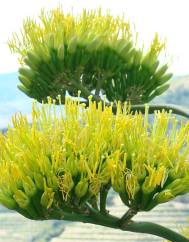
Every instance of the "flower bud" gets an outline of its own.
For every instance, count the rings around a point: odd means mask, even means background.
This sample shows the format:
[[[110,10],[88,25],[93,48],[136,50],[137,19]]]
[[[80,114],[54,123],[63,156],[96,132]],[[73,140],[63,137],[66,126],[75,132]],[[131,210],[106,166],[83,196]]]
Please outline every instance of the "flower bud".
[[[88,181],[86,179],[82,179],[84,180],[79,181],[76,186],[75,188],[75,192],[78,199],[82,198],[87,193],[88,189]]]
[[[174,196],[181,195],[185,194],[185,193],[189,192],[189,179],[187,178],[180,178],[175,180],[167,186],[166,187],[165,189],[170,189],[171,191]]]
[[[54,193],[52,188],[50,188],[46,187],[44,192],[41,197],[41,201],[40,202],[43,207],[49,209],[52,205],[54,198],[54,194],[56,193]]]
[[[44,179],[43,181],[44,177],[39,173],[34,173],[34,180],[36,185],[39,190],[44,190]]]
[[[90,183],[89,188],[89,193],[92,195],[97,196],[100,190],[101,183],[98,177],[95,177],[95,179],[94,177]]]
[[[112,186],[114,190],[115,191],[119,193],[123,193],[125,191],[124,178],[122,177],[115,176],[112,180]]]
[[[53,174],[50,175],[49,173],[49,176],[47,178],[47,183],[49,187],[53,188],[53,190],[57,190],[59,186],[58,182],[58,178]]]
[[[151,185],[149,181],[150,181],[150,178],[148,177],[147,176],[143,184],[142,185],[142,190],[144,194],[149,194],[153,192],[155,188],[153,185]]]
[[[140,189],[140,186],[138,182],[137,177],[130,173],[129,172],[126,176],[125,187],[129,197],[129,199],[134,199],[135,195],[137,194]]]
[[[10,197],[5,195],[6,194],[0,193],[0,203],[9,209],[14,209],[18,206],[17,205],[14,199]]]
[[[154,199],[154,200],[157,204],[162,203],[168,202],[169,201],[175,197],[172,193],[171,190],[167,189],[165,190],[164,190],[156,195]]]
[[[30,200],[28,196],[22,191],[20,190],[16,190],[13,196],[13,197],[19,206],[21,208],[25,209],[29,206],[30,202]]]
[[[23,184],[24,190],[27,196],[28,195],[30,197],[34,196],[37,190],[35,184],[32,179],[28,176],[26,176],[22,178],[23,180]]]
[[[184,167],[181,168],[181,166],[179,169],[175,169],[175,168],[170,169],[169,174],[169,179],[173,181],[174,180],[179,179],[177,178],[182,178],[185,174],[185,169],[183,169]]]

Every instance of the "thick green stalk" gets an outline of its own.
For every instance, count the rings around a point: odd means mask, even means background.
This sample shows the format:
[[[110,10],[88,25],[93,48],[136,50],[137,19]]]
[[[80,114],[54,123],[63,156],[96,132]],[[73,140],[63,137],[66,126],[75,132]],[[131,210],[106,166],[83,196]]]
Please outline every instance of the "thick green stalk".
[[[155,235],[173,242],[189,242],[189,239],[188,239],[181,235],[167,228],[157,224],[149,222],[137,222],[131,221],[127,223],[126,222],[124,227],[123,225],[118,218],[107,214],[106,216],[101,215],[101,214],[93,209],[91,210],[90,208],[90,213],[91,217],[95,220],[93,223],[100,225],[117,229],[120,229],[126,231],[141,233],[145,233]]]
[[[188,239],[181,235],[167,228],[157,224],[149,222],[141,222],[127,221],[127,223],[123,223],[123,216],[121,219],[114,216],[108,214],[104,215],[95,209],[89,206],[88,206],[85,214],[80,214],[72,212],[73,213],[68,213],[58,209],[59,210],[52,211],[50,218],[52,219],[56,219],[72,221],[78,221],[80,222],[94,224],[121,230],[126,231],[138,233],[143,233],[155,235],[173,242],[189,242],[189,239]]]
[[[98,221],[96,218],[95,221],[92,223],[99,225],[116,229],[120,229],[120,230],[138,233],[142,233],[151,234],[173,242],[189,242],[189,239],[188,239],[181,235],[167,228],[157,224],[149,222],[137,222],[131,221],[127,223],[126,222],[124,227],[122,224],[120,228],[120,220],[116,218],[105,216],[103,216],[105,217],[100,219],[98,216]]]
[[[131,221],[125,228],[122,228],[122,230],[134,232],[141,233],[145,233],[155,235],[173,242],[189,242],[189,239],[188,239],[181,235],[167,228],[157,224],[149,222],[135,222]]]
[[[129,209],[121,218],[119,222],[121,228],[127,227],[127,224],[129,224],[133,216],[134,217],[137,213],[137,211],[131,208],[129,208]]]
[[[100,191],[100,212],[103,214],[107,214],[106,205],[108,193],[111,186],[110,183],[107,185],[102,187]]]

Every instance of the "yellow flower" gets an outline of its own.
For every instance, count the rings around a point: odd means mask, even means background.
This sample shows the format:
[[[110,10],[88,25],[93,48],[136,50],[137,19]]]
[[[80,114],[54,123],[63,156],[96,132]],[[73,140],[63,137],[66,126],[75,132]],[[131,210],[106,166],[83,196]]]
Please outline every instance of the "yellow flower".
[[[109,185],[118,193],[126,205],[139,210],[149,210],[161,203],[166,202],[175,197],[189,192],[189,168],[187,159],[189,154],[189,133],[188,124],[179,126],[175,125],[175,119],[169,112],[156,112],[153,122],[148,122],[148,106],[144,117],[141,113],[130,114],[126,106],[122,107],[117,102],[118,112],[115,116],[112,112],[112,107],[103,107],[104,103],[98,105],[90,100],[89,105],[86,109],[78,101],[67,97],[65,103],[65,108],[61,105],[57,108],[54,101],[49,98],[49,103],[39,106],[34,101],[32,111],[33,122],[30,126],[25,116],[20,114],[13,117],[13,128],[9,127],[7,134],[0,136],[0,202],[9,208],[17,210],[34,218],[42,216],[36,212],[40,210],[42,204],[44,217],[51,216],[50,212],[58,208],[67,209],[79,209],[80,203],[86,202],[90,203],[92,198],[98,203],[99,195],[102,187]],[[170,144],[162,146],[162,144]]]

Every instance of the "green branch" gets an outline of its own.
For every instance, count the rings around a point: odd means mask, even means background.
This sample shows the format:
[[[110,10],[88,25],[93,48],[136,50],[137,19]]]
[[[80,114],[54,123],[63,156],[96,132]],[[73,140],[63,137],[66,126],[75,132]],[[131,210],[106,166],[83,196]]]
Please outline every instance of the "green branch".
[[[127,227],[127,226],[131,221],[131,220],[133,217],[134,216],[137,214],[137,211],[132,208],[130,208],[121,218],[119,222],[121,228],[123,228]]]
[[[120,219],[114,216],[108,214],[104,215],[95,209],[89,206],[87,206],[88,210],[85,215],[78,214],[72,214],[68,216],[68,213],[65,217],[65,219],[69,218],[69,220],[74,221],[78,221],[86,223],[90,223],[103,226],[121,230],[126,231],[138,233],[143,233],[155,235],[173,242],[189,242],[189,239],[188,239],[181,235],[167,228],[157,224],[149,222],[137,222],[131,221],[125,224],[124,225],[120,223],[123,217]]]
[[[133,221],[126,225],[125,228],[122,228],[122,230],[133,232],[141,233],[145,233],[155,235],[173,242],[189,242],[189,239],[188,239],[181,235],[167,228],[157,224],[149,222],[133,222]]]
[[[100,212],[103,214],[107,214],[106,205],[107,198],[109,190],[111,186],[110,182],[108,185],[102,187],[100,191]]]
[[[51,220],[63,220],[75,222],[80,222],[93,224],[120,230],[138,233],[143,233],[155,235],[170,241],[175,242],[189,242],[189,240],[183,236],[167,228],[157,224],[149,222],[135,222],[130,219],[137,213],[129,209],[127,213],[120,218],[109,214],[108,213],[104,214],[92,207],[91,205],[85,204],[85,209],[81,211],[80,210],[76,211],[72,211],[68,212],[58,207],[49,209],[46,219]]]

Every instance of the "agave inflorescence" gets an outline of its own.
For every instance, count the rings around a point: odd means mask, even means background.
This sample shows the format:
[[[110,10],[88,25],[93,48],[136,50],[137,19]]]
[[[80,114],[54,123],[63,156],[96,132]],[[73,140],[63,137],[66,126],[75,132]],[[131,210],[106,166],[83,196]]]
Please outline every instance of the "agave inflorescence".
[[[159,41],[157,33],[147,51],[142,48],[137,47],[137,34],[133,32],[130,23],[119,17],[113,17],[109,12],[103,15],[101,10],[93,11],[89,11],[84,10],[80,16],[74,17],[71,13],[63,14],[62,7],[48,12],[42,11],[38,22],[29,18],[25,21],[20,35],[14,34],[12,39],[8,42],[11,50],[20,55],[20,61],[22,66],[19,70],[19,78],[21,82],[18,88],[29,96],[34,98],[41,102],[42,100],[46,102],[46,97],[50,96],[54,98],[60,94],[63,98],[67,90],[73,96],[77,96],[77,91],[81,89],[81,96],[87,99],[91,92],[95,92],[94,99],[98,100],[100,92],[106,94],[109,101],[119,100],[123,102],[129,99],[133,105],[148,102],[165,91],[170,86],[166,82],[171,78],[172,74],[167,74],[168,64],[160,65],[158,58],[165,46],[164,42]]]
[[[7,135],[0,135],[0,168],[1,172],[0,183],[0,202],[7,207],[17,211],[27,217],[33,219],[67,219],[66,214],[87,214],[88,205],[106,214],[105,205],[101,205],[102,193],[112,187],[121,198],[124,204],[136,212],[150,210],[159,204],[169,201],[177,196],[189,192],[189,165],[187,161],[189,152],[189,123],[185,124],[179,123],[172,114],[164,111],[157,111],[154,115],[153,125],[149,121],[147,105],[144,117],[141,113],[130,114],[128,105],[121,106],[119,101],[117,105],[117,115],[112,114],[112,106],[106,107],[103,102],[96,103],[89,100],[89,106],[86,110],[84,103],[80,105],[79,100],[65,99],[65,109],[59,106],[59,115],[57,115],[55,102],[48,97],[48,104],[44,104],[40,107],[34,102],[32,110],[32,126],[23,115],[18,114],[13,117],[13,128],[9,127]]]

